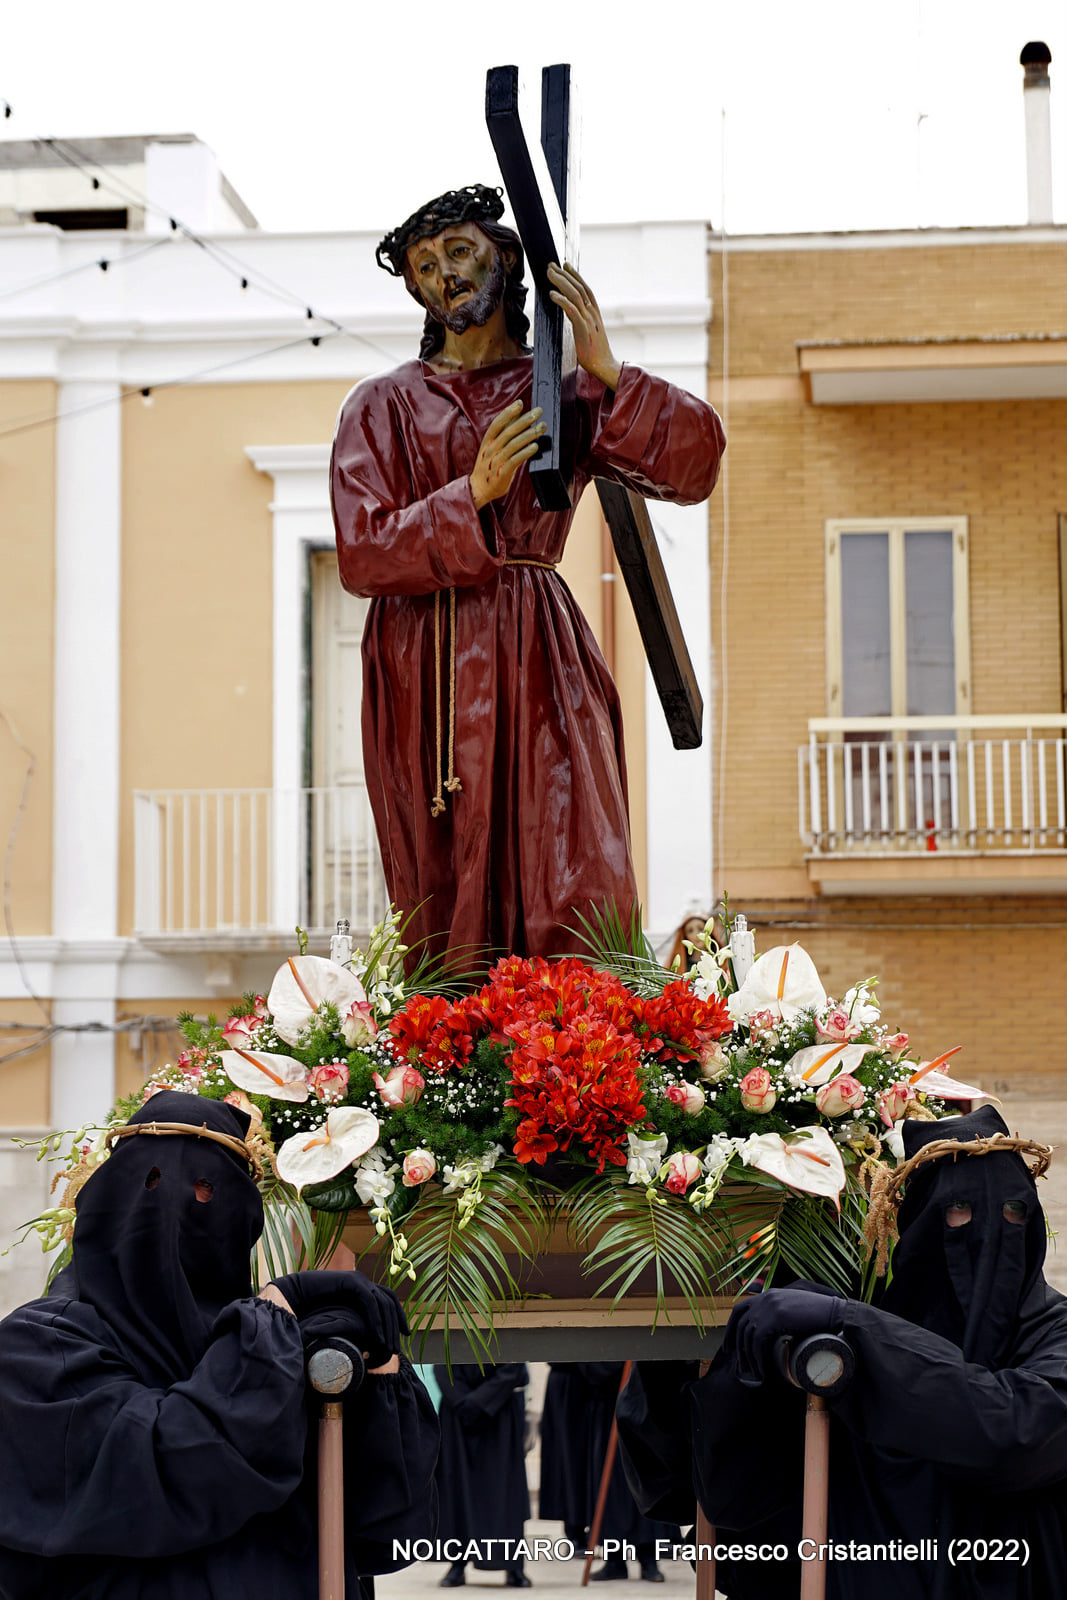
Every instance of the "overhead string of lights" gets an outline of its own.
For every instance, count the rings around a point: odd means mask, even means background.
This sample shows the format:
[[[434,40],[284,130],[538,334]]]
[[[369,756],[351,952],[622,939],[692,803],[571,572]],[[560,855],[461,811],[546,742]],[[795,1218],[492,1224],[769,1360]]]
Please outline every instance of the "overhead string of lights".
[[[392,364],[396,356],[366,335],[317,310],[304,297],[243,260],[216,240],[206,239],[180,219],[154,203],[124,179],[94,162],[70,140],[38,137],[33,141],[52,150],[65,164],[81,172],[96,191],[103,190],[168,220],[170,232],[135,253],[93,260],[0,293],[2,300],[89,269],[107,270],[116,263],[130,264],[175,239],[184,239],[201,250],[209,261],[237,282],[242,291],[251,289],[279,302],[303,308],[306,320],[324,324],[329,331],[313,333],[150,385],[125,389],[117,396],[66,410],[31,414],[0,428],[0,439],[33,430],[122,402],[137,394],[148,404],[155,391],[191,385],[206,377],[252,361],[260,360],[308,344],[317,348],[325,340],[344,336],[363,345]],[[7,120],[12,114],[11,103],[0,99],[0,109]]]
[[[394,356],[365,335],[314,309],[305,298],[256,267],[251,266],[219,241],[206,238],[167,210],[150,201],[144,193],[109,169],[94,162],[71,141],[57,138],[39,140],[47,146],[67,164],[82,172],[94,185],[167,221],[172,233],[178,234],[201,249],[218,267],[236,280],[243,291],[252,288],[282,302],[303,308],[307,320],[322,322],[335,331],[361,342],[392,362]]]

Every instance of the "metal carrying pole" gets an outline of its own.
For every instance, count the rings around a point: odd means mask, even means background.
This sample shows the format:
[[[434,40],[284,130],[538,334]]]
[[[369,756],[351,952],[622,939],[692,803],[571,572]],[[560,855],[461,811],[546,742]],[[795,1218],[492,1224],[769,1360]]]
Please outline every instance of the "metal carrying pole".
[[[788,1339],[779,1340],[776,1349],[777,1365],[790,1382],[807,1393],[805,1432],[802,1540],[814,1542],[816,1557],[803,1563],[799,1600],[825,1600],[826,1562],[820,1551],[827,1539],[829,1478],[829,1401],[838,1397],[850,1383],[855,1369],[855,1353],[847,1341],[836,1334],[813,1334],[794,1347]]]
[[[314,1389],[323,1396],[318,1433],[319,1561],[319,1600],[345,1600],[344,1488],[343,1483],[343,1396],[350,1389],[357,1390],[364,1376],[364,1363],[360,1352],[345,1339],[335,1338],[313,1350],[307,1362],[308,1379]]]

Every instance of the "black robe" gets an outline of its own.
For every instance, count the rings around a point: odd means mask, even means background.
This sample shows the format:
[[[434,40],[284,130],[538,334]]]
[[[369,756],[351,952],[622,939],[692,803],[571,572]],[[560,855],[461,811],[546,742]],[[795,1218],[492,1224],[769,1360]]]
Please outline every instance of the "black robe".
[[[237,1157],[215,1142],[180,1135],[125,1138],[79,1193],[73,1259],[49,1296],[21,1308],[0,1323],[0,1595],[5,1600],[194,1600],[318,1600],[315,1437],[300,1326],[293,1315],[250,1293],[249,1250],[263,1224],[258,1191]],[[347,1600],[360,1595],[358,1575],[396,1569],[392,1539],[433,1535],[432,1476],[438,1429],[424,1388],[406,1363],[399,1374],[368,1378],[345,1406]],[[169,1092],[155,1097],[136,1120],[193,1123],[242,1139],[249,1119],[222,1103]],[[207,1182],[209,1199],[196,1198],[193,1186]]]
[[[1044,1223],[1033,1182],[1017,1155],[995,1154],[934,1162],[911,1178],[901,1214],[894,1278],[880,1306],[841,1301],[840,1327],[857,1354],[856,1376],[847,1391],[831,1405],[829,1541],[838,1548],[828,1566],[827,1600],[1048,1600],[1067,1592],[1067,1301],[1043,1280]],[[620,1440],[632,1484],[646,1509],[692,1521],[697,1497],[722,1542],[785,1544],[789,1561],[720,1561],[716,1584],[732,1600],[795,1600],[799,1590],[804,1397],[777,1380],[756,1388],[740,1387],[728,1340],[705,1379],[692,1366],[641,1366],[619,1405]],[[985,1107],[965,1118],[905,1126],[908,1154],[931,1138],[971,1139],[1005,1129],[995,1110]],[[964,1227],[949,1228],[945,1208],[959,1201],[972,1208],[973,1220]],[[1025,1224],[1005,1220],[1004,1206],[1026,1206]],[[924,1542],[927,1557],[909,1559],[900,1547]],[[863,1547],[886,1546],[865,1560]]]
[[[546,1389],[541,1428],[541,1470],[539,1512],[541,1519],[562,1521],[567,1528],[591,1530],[623,1368],[622,1362],[552,1364]],[[600,1537],[646,1546],[660,1539],[677,1539],[680,1533],[676,1524],[653,1521],[642,1514],[629,1487],[617,1453],[609,1483]]]
[[[515,1554],[487,1548],[486,1540],[520,1542],[530,1510],[525,1467],[525,1412],[523,1391],[530,1378],[525,1364],[513,1363],[485,1367],[484,1372],[475,1365],[454,1365],[450,1379],[446,1366],[435,1366],[434,1372],[441,1391],[441,1446],[436,1475],[439,1498],[439,1540],[480,1541],[485,1559],[473,1559],[473,1565],[483,1570],[501,1570],[516,1565]]]

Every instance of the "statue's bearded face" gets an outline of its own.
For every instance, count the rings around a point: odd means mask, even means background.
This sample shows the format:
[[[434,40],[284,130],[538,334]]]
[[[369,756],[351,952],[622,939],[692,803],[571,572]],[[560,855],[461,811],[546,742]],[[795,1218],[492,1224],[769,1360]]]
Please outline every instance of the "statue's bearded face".
[[[484,326],[502,301],[506,284],[508,264],[501,250],[471,221],[450,226],[437,235],[419,240],[407,250],[406,276],[417,291],[430,316],[454,333],[461,334],[473,326]]]

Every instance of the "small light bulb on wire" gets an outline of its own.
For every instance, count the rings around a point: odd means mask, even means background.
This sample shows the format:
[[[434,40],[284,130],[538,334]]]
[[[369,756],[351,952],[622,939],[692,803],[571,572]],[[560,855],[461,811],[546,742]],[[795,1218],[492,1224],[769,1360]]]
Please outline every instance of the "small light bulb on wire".
[[[153,404],[153,397],[151,387],[145,387],[140,390],[140,394],[142,405],[146,408],[150,408]]]

